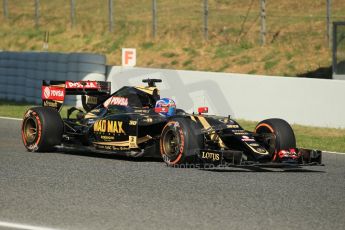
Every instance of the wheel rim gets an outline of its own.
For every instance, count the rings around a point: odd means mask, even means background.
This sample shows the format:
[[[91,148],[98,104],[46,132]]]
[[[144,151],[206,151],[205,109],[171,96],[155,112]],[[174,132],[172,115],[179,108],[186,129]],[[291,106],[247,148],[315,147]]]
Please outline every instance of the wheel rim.
[[[173,130],[169,130],[165,135],[163,139],[163,144],[164,154],[168,156],[171,159],[178,156],[179,150],[179,139],[177,134]]]
[[[263,126],[254,131],[259,134],[272,134],[274,135],[274,139],[265,141],[263,144],[266,149],[267,149],[269,153],[274,154],[276,149],[276,137],[275,133],[271,131],[272,130],[266,127],[267,126]]]
[[[35,140],[37,136],[37,126],[36,122],[33,118],[29,118],[25,121],[24,126],[24,137],[27,143],[33,143]]]

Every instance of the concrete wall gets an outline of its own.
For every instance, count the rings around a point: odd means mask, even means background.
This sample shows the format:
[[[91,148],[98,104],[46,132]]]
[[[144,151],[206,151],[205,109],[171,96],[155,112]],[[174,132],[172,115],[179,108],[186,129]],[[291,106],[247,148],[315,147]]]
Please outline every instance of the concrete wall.
[[[343,73],[342,75],[340,74],[333,73],[333,79],[338,80],[345,80],[345,76]]]
[[[198,106],[208,106],[211,114],[227,115],[229,114],[236,118],[259,121],[267,118],[278,117],[285,119],[291,123],[327,127],[345,128],[345,108],[343,100],[345,99],[345,81],[335,80],[259,76],[236,74],[189,71],[185,71],[139,68],[105,67],[106,60],[104,55],[76,53],[28,52],[0,52],[0,99],[30,102],[40,104],[41,100],[41,80],[107,80],[112,82],[112,92],[125,85],[142,85],[141,80],[145,78],[163,78],[163,83],[159,84],[162,97],[172,97],[177,103],[178,107],[182,108],[189,112],[196,111]],[[80,104],[77,99],[72,97],[68,101],[70,105]]]
[[[345,128],[345,81],[316,79],[259,76],[236,74],[205,72],[166,70],[159,69],[137,68],[126,69],[121,67],[109,67],[109,73],[107,80],[112,82],[112,92],[125,85],[142,85],[141,80],[145,78],[159,78],[163,79],[163,83],[159,84],[162,97],[169,97],[174,99],[179,107],[184,109],[189,112],[196,111],[198,106],[209,106],[210,114],[231,115],[236,118],[259,121],[264,119],[277,117],[285,119],[290,123],[326,127]]]

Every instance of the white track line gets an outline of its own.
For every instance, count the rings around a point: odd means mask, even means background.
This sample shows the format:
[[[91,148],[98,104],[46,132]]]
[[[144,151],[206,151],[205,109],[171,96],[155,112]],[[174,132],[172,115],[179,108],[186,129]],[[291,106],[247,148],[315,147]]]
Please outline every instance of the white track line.
[[[336,154],[345,155],[345,153],[338,152],[326,151],[322,151],[325,152],[332,154]]]
[[[43,227],[30,225],[22,224],[7,222],[0,221],[0,227],[12,228],[15,229],[32,230],[56,230],[58,229]]]
[[[0,116],[0,119],[15,120],[20,121],[23,119],[19,118],[5,117]]]

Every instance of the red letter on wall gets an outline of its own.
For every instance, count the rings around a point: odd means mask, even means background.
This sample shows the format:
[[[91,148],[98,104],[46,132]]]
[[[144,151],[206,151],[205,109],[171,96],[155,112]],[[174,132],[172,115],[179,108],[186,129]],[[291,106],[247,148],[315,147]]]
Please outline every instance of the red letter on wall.
[[[123,48],[122,51],[122,66],[127,67],[132,67],[136,65],[136,49],[130,48]]]

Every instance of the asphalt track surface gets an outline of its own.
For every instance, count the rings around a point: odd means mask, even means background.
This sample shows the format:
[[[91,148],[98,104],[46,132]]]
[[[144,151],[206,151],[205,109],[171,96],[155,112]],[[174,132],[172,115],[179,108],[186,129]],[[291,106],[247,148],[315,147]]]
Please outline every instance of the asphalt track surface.
[[[345,155],[328,153],[324,154],[325,167],[314,167],[304,171],[286,171],[282,170],[262,171],[251,171],[239,169],[230,169],[207,171],[196,169],[178,169],[166,167],[162,162],[150,160],[136,160],[96,154],[85,156],[81,153],[27,153],[20,140],[20,121],[0,119],[0,229],[37,229],[41,227],[58,229],[222,229],[345,229]],[[14,224],[25,224],[24,227],[12,227],[4,222]],[[36,226],[31,228],[25,225]]]

